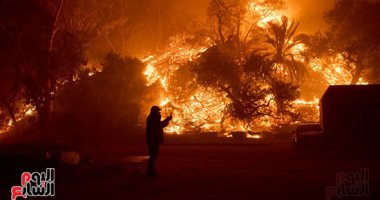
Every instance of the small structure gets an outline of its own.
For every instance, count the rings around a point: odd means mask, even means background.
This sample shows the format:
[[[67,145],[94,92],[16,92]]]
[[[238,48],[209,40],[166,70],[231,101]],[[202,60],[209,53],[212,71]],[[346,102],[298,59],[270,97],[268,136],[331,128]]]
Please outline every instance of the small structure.
[[[380,85],[340,85],[338,86],[330,86],[323,95],[320,101],[320,120],[324,135],[331,141],[344,144],[344,143],[353,144],[380,144]]]

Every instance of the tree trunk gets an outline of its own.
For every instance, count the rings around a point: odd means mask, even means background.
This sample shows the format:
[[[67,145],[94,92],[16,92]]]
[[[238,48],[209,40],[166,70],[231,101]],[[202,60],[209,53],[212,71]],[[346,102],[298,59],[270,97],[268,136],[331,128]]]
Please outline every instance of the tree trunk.
[[[49,53],[52,53],[53,50],[55,37],[58,30],[58,25],[59,17],[60,17],[63,6],[64,0],[61,0],[57,11],[53,25],[50,37],[49,46]]]
[[[223,43],[224,45],[225,39],[223,33],[222,26],[222,22],[223,24],[221,17],[222,16],[217,16],[218,20],[218,34],[222,45]]]
[[[43,147],[48,148],[49,144],[49,140],[51,129],[51,121],[50,104],[46,102],[45,103],[40,109],[38,109],[39,122],[41,134],[40,136],[41,142]]]
[[[43,93],[44,99],[41,107],[37,109],[39,118],[40,126],[40,136],[42,144],[46,151],[47,151],[49,144],[49,139],[51,130],[52,116],[52,102],[53,98],[51,93],[55,90],[52,89],[54,84],[52,84],[52,79],[49,70],[52,64],[52,56],[54,48],[54,43],[57,31],[58,31],[58,24],[62,9],[63,8],[64,0],[60,0],[60,2],[54,21],[51,31],[48,49],[49,56],[47,62],[47,68],[43,76]]]
[[[124,25],[121,28],[121,48],[120,52],[121,56],[124,56],[125,49],[124,44],[125,46],[125,40]],[[120,0],[120,21],[123,18],[125,13],[124,14],[124,9],[127,7],[124,5],[124,0]],[[127,2],[125,3],[126,5],[127,3]]]
[[[16,119],[13,109],[8,103],[6,106],[6,107],[9,114],[13,123],[13,125],[16,125],[17,120]]]
[[[106,35],[104,36],[108,44],[114,53],[119,54],[121,54],[119,52],[112,43],[108,36],[109,35]]]
[[[8,113],[13,123],[11,124],[15,125],[17,121],[16,120],[16,119],[13,108],[10,103],[8,103],[5,99],[1,99],[1,101],[7,110]]]
[[[356,85],[360,78],[362,70],[362,68],[360,64],[356,64],[355,72],[354,73],[351,81],[351,85]]]

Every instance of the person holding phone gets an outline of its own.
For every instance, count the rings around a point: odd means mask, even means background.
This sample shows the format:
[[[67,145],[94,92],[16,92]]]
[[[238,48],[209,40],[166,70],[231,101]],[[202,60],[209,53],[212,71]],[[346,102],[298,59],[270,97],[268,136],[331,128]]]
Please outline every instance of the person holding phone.
[[[169,125],[170,120],[172,120],[172,113],[166,118],[162,121],[161,120],[161,112],[160,114],[161,109],[157,106],[152,106],[150,110],[150,113],[147,118],[146,125],[146,140],[150,157],[149,157],[147,169],[147,175],[150,176],[154,176],[156,175],[155,162],[158,156],[160,145],[164,142],[164,138],[163,129],[164,128]]]

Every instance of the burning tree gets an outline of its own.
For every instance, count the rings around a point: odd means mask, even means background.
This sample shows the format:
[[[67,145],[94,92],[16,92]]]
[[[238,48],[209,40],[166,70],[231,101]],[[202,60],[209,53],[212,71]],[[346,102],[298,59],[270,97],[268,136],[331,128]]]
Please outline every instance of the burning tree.
[[[268,22],[268,29],[265,34],[266,38],[266,43],[269,44],[269,50],[270,56],[274,63],[276,63],[278,68],[278,75],[283,77],[283,79],[290,79],[291,82],[295,82],[299,83],[302,79],[306,71],[306,67],[304,63],[298,59],[296,57],[297,52],[294,52],[299,45],[302,45],[302,40],[300,35],[296,35],[298,24],[294,22],[294,20],[290,22],[286,16],[282,16],[281,23]]]
[[[334,8],[326,13],[325,18],[329,26],[329,29],[318,37],[312,37],[315,44],[324,49],[324,53],[340,60],[341,66],[344,70],[349,72],[347,76],[351,76],[349,83],[343,83],[346,84],[359,84],[364,82],[362,78],[366,76],[376,82],[378,82],[378,75],[379,65],[378,63],[379,59],[380,45],[379,36],[380,28],[378,11],[380,7],[380,3],[367,1],[349,0],[345,1],[341,0],[337,2]]]
[[[268,116],[274,117],[286,114],[290,114],[291,116],[295,116],[291,110],[292,105],[291,102],[297,98],[297,87],[289,83],[284,82],[276,78],[275,73],[275,64],[264,56],[257,53],[251,54],[244,63],[239,63],[232,57],[226,53],[218,46],[213,46],[203,53],[198,62],[193,69],[194,72],[197,76],[197,80],[202,86],[215,88],[226,94],[226,97],[231,101],[226,105],[228,113],[232,118],[242,120],[245,124],[250,125],[257,119],[261,117]]]
[[[282,1],[228,1],[216,0],[211,2],[208,10],[209,18],[207,22],[211,22],[201,34],[191,35],[177,35],[163,54],[147,57],[144,61],[148,64],[145,73],[150,85],[160,80],[163,90],[160,104],[165,107],[164,112],[174,109],[174,126],[169,127],[168,131],[179,132],[191,129],[216,130],[227,130],[246,129],[255,125],[272,124],[275,120],[286,121],[296,116],[292,106],[292,101],[298,97],[297,86],[285,79],[281,79],[276,73],[279,65],[285,62],[293,48],[299,44],[297,40],[287,41],[293,38],[296,27],[288,26],[287,20],[281,21],[282,17],[273,17],[273,10],[276,6],[280,6]],[[281,50],[285,49],[282,59],[274,59],[268,46],[265,42],[267,25],[263,23],[268,17],[285,27],[286,36]]]
[[[0,120],[0,126],[10,126],[16,124],[17,119],[16,114],[21,107],[22,103],[22,88],[13,71],[7,63],[2,62],[0,70],[0,110],[3,110],[7,112],[1,113],[4,115],[4,119],[10,118],[10,120]],[[0,50],[0,54],[4,55],[5,53]],[[4,57],[2,60],[6,60]],[[7,124],[1,124],[5,122]]]
[[[10,68],[24,90],[23,94],[23,98],[27,104],[33,105],[38,114],[43,142],[46,144],[52,118],[52,112],[54,108],[54,97],[59,84],[71,79],[74,74],[76,69],[87,62],[83,55],[84,50],[81,41],[73,34],[63,29],[58,25],[63,4],[61,0],[56,10],[54,15],[52,15],[37,4],[33,2],[25,1],[15,1],[13,2],[2,2],[2,8],[5,10],[0,22],[3,27],[2,35],[9,45],[6,50],[7,56],[6,62],[11,66]],[[34,16],[30,21],[31,16]]]
[[[303,114],[299,119],[305,121],[318,121],[318,104],[320,96],[329,84],[348,84],[353,76],[345,66],[345,54],[341,52],[333,53],[329,38],[323,34],[312,36],[297,34],[298,23],[281,14],[281,10],[284,6],[283,1],[277,0],[266,1],[262,0],[234,1],[236,0],[212,0],[208,9],[208,20],[196,30],[194,35],[179,34],[173,37],[168,48],[143,60],[147,65],[145,72],[149,85],[159,82],[163,88],[157,103],[165,107],[164,112],[175,111],[174,126],[167,128],[168,132],[180,132],[191,129],[212,130],[245,130],[249,127],[258,126],[271,126],[281,123],[294,123],[298,117],[297,112],[301,110]],[[300,87],[303,91],[303,96],[300,96]],[[359,83],[366,83],[360,79]]]

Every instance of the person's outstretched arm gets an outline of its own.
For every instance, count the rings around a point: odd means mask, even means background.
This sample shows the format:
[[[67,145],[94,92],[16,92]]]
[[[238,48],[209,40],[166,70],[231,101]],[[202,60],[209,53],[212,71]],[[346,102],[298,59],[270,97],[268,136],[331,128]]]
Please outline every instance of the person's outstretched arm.
[[[170,116],[165,119],[166,120],[161,121],[161,125],[163,129],[165,127],[168,126],[169,123],[172,118],[171,114]]]

